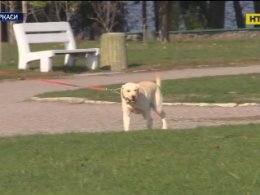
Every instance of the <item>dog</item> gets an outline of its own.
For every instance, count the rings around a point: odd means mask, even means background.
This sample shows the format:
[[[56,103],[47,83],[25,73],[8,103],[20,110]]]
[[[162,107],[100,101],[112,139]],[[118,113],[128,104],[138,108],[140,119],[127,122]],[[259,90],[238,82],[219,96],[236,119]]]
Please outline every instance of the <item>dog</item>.
[[[151,129],[152,127],[153,120],[151,116],[151,111],[152,109],[158,114],[161,119],[162,123],[162,129],[167,129],[166,114],[162,108],[162,104],[163,100],[161,90],[161,79],[157,74],[155,82],[149,81],[144,81],[137,83],[129,82],[121,86],[121,97],[123,117],[123,125],[125,131],[129,131],[130,123],[130,113],[141,114],[146,120],[147,124],[147,128]]]

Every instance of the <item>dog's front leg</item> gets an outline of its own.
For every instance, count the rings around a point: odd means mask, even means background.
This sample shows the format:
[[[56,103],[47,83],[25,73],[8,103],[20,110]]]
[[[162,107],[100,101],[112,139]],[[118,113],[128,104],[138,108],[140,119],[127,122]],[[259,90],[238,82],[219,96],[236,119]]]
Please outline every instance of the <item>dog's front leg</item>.
[[[122,106],[123,116],[123,121],[124,131],[129,131],[130,123],[130,112],[126,105],[125,104]]]
[[[123,119],[124,129],[125,131],[129,131],[130,123],[130,113],[123,113]]]

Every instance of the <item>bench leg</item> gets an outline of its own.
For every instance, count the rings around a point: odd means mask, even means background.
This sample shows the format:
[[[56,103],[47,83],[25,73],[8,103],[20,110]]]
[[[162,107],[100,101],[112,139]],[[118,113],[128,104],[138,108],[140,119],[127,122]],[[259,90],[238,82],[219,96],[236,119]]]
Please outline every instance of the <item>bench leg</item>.
[[[72,55],[67,54],[66,53],[65,58],[64,64],[68,66],[73,66],[75,64],[76,58]]]
[[[52,59],[48,57],[43,57],[45,58],[41,58],[40,61],[40,71],[43,72],[48,72],[52,70]]]
[[[98,67],[98,56],[97,56],[94,54],[86,54],[86,65],[88,69],[92,70],[96,70]]]
[[[19,60],[18,69],[22,70],[26,70],[29,66],[27,61],[22,59]]]

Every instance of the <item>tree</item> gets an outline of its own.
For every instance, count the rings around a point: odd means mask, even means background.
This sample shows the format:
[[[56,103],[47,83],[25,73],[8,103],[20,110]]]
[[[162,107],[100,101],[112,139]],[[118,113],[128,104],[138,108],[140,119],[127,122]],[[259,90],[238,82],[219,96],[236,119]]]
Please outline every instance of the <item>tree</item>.
[[[122,2],[120,1],[91,1],[90,3],[94,12],[94,16],[90,17],[91,19],[95,21],[102,26],[106,33],[107,32],[112,32],[114,28],[118,25],[118,21],[117,20],[118,16],[121,12],[121,6]]]
[[[23,23],[24,22],[26,22],[28,14],[28,1],[22,1],[22,13],[24,13]]]
[[[155,31],[158,32],[159,32],[159,1],[153,1],[154,3],[154,13],[155,19],[154,17],[155,23],[154,22],[155,25]]]
[[[147,21],[147,12],[146,7],[147,9],[146,2],[147,1],[142,1],[142,18],[143,34],[143,41],[147,41],[148,26]]]
[[[165,42],[169,42],[169,25],[170,17],[171,5],[171,1],[159,1],[159,31],[160,41]]]
[[[233,1],[233,3],[235,14],[237,26],[239,28],[245,28],[245,24],[244,19],[242,12],[242,11],[239,1]]]
[[[2,23],[0,23],[0,65],[2,62]],[[2,10],[2,4],[0,1],[0,13]]]
[[[13,43],[15,42],[15,38],[14,34],[13,27],[14,22],[8,22],[7,24],[8,38],[8,42]],[[8,1],[7,3],[9,10],[7,11],[12,12],[16,12],[17,10],[17,1]]]
[[[131,17],[132,21],[134,19],[139,22],[141,23],[142,27],[142,35],[143,35],[142,37],[144,42],[146,42],[148,39],[148,25],[147,8],[147,1],[133,1],[132,4],[132,6],[140,5],[141,9],[141,16],[135,12],[136,11],[130,12],[132,11],[131,9],[129,13],[128,11],[129,16],[127,17]]]
[[[202,29],[206,27],[208,23],[208,16],[207,12],[208,6],[207,1],[179,1],[179,6],[183,20],[185,28],[185,29],[189,30],[190,29]]]
[[[224,21],[225,5],[225,1],[209,1],[208,16],[208,27],[213,28],[224,28]]]
[[[255,14],[256,13],[260,13],[260,1],[253,1],[254,5]],[[255,27],[260,27],[260,25],[255,25]]]
[[[260,13],[260,1],[253,1],[254,5],[255,14],[256,13]]]

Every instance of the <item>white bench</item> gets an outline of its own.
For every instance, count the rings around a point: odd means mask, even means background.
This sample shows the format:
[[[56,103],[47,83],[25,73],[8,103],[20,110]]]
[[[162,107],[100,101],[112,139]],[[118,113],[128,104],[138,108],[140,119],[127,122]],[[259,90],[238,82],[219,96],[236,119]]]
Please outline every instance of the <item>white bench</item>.
[[[42,23],[24,23],[14,24],[13,26],[18,47],[19,55],[19,61],[18,68],[26,70],[29,66],[29,62],[37,60],[40,60],[40,72],[48,72],[52,70],[52,57],[59,55],[65,55],[65,59],[64,64],[72,66],[75,62],[75,57],[78,55],[85,55],[86,59],[86,64],[88,68],[92,69],[96,69],[98,66],[98,60],[100,52],[99,48],[80,49],[76,49],[76,45],[72,31],[70,26],[68,22],[46,22]],[[64,43],[66,49],[62,50],[53,50],[39,51],[33,52],[30,48],[30,44],[40,44],[42,43]]]

